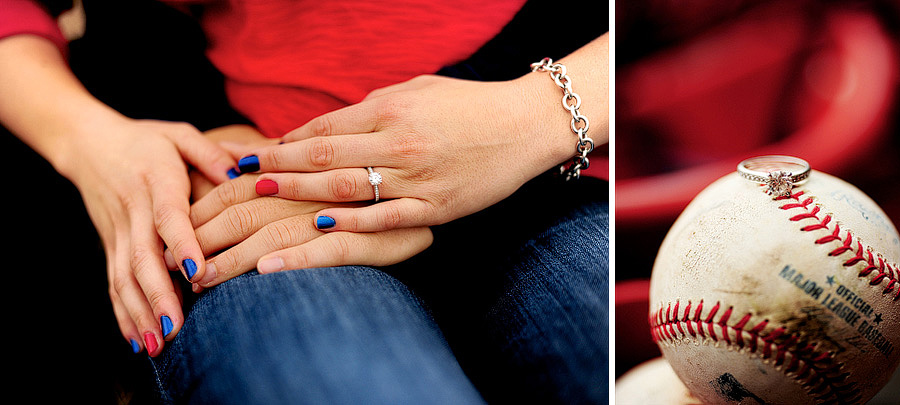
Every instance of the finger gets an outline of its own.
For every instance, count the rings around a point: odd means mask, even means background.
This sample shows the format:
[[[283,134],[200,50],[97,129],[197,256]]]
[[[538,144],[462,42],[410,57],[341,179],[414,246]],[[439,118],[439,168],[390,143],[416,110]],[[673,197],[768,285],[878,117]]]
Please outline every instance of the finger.
[[[129,236],[127,232],[119,232],[116,236],[116,243],[117,249],[110,257],[110,296],[120,302],[122,307],[136,329],[137,339],[151,357],[158,355],[161,349],[160,326],[155,320],[155,315],[143,291],[132,273],[128,252],[130,251]],[[120,321],[120,327],[129,325],[127,321]],[[136,337],[130,336],[131,340]]]
[[[115,319],[122,335],[129,344],[135,354],[141,351],[143,347],[141,335],[140,331],[118,293],[116,288],[117,284],[115,279],[117,275],[116,269],[117,265],[117,241],[115,228],[112,224],[109,212],[104,212],[98,216],[96,211],[92,217],[97,225],[99,236],[102,244],[105,257],[107,270],[108,292],[112,306]]]
[[[132,320],[120,299],[117,295],[111,294],[111,300],[114,316],[122,334],[130,346],[134,354],[138,353],[142,350],[143,346],[141,342],[140,334],[137,327]]]
[[[220,184],[191,206],[190,211],[190,218],[191,222],[195,228],[207,222],[222,212],[227,208],[234,205],[240,204],[258,197],[255,191],[255,184],[256,176],[242,176],[230,181]]]
[[[189,176],[192,190],[191,193],[191,197],[194,201],[198,201],[215,188],[217,185],[203,175],[202,173],[191,170]]]
[[[132,348],[133,353],[139,353],[143,347],[141,334],[137,326],[131,317],[128,310],[125,306],[115,287],[116,284],[113,276],[116,263],[115,258],[116,256],[114,246],[106,243],[105,251],[108,270],[108,289],[115,319],[122,335]]]
[[[386,148],[389,144],[385,135],[380,133],[364,133],[311,138],[256,150],[254,154],[241,158],[238,163],[240,173],[250,173],[259,171],[272,172],[315,172],[339,168],[371,166],[376,162],[380,165],[391,166],[394,162]]]
[[[164,134],[175,144],[185,161],[192,165],[214,182],[220,184],[230,179],[229,172],[236,165],[236,161],[228,152],[206,137],[197,129],[189,124],[173,125]]]
[[[196,229],[196,234],[204,256],[208,256],[239,243],[243,241],[270,223],[301,214],[313,213],[327,205],[323,203],[298,202],[273,198],[258,198],[248,202],[228,207],[219,215]]]
[[[129,265],[144,297],[153,310],[154,320],[158,324],[159,337],[165,340],[173,339],[183,323],[183,318],[180,301],[175,291],[173,281],[169,275],[164,263],[162,244],[150,218],[144,218],[147,214],[140,210],[133,210],[132,215],[131,248]]]
[[[292,142],[317,137],[375,132],[377,128],[379,113],[379,103],[357,103],[314,118],[298,128],[289,132],[282,138],[282,142]]]
[[[185,278],[189,281],[195,277],[202,277],[204,269],[203,262],[204,256],[195,235],[193,226],[189,214],[190,207],[187,195],[172,191],[185,187],[173,178],[164,174],[152,184],[151,194],[153,209],[153,215],[157,231]]]
[[[375,187],[370,181],[370,176],[366,169],[360,168],[350,168],[311,173],[267,173],[260,176],[257,180],[255,188],[257,194],[263,196],[274,196],[287,199],[296,200],[337,202],[366,201],[375,200]],[[400,197],[397,188],[392,186],[398,183],[389,180],[396,177],[396,171],[389,169],[378,169],[378,196],[381,199]]]
[[[408,198],[402,198],[382,202],[359,208],[328,208],[318,212],[316,218],[316,228],[325,231],[377,232],[400,228],[408,228],[435,225],[441,222],[435,215],[436,210],[431,204],[423,200]]]
[[[292,269],[302,269],[351,265],[385,266],[402,261],[422,251],[432,243],[433,239],[430,229],[422,227],[401,229],[376,233],[335,232],[313,239],[306,243],[266,255],[260,258],[257,267],[260,273],[268,273]]]
[[[255,268],[260,257],[267,253],[302,244],[322,234],[309,225],[313,214],[295,216],[268,224],[242,242],[224,251],[210,260],[207,265],[208,271],[205,277],[196,283],[202,287],[207,288],[221,283]]]

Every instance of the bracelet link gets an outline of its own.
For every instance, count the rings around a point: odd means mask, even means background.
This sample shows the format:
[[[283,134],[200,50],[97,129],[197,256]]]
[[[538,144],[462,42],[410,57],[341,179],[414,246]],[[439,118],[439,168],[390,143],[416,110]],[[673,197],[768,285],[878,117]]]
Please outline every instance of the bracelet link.
[[[562,100],[563,108],[571,114],[572,118],[570,124],[571,130],[579,137],[576,146],[576,155],[568,168],[564,165],[560,165],[560,174],[565,176],[566,181],[580,178],[580,171],[589,167],[590,163],[587,156],[594,150],[594,141],[586,135],[589,128],[589,122],[586,116],[580,114],[581,100],[580,96],[572,90],[572,80],[567,74],[566,67],[559,63],[554,63],[551,58],[544,58],[539,62],[531,63],[532,72],[548,72],[558,87],[562,89],[564,94]]]

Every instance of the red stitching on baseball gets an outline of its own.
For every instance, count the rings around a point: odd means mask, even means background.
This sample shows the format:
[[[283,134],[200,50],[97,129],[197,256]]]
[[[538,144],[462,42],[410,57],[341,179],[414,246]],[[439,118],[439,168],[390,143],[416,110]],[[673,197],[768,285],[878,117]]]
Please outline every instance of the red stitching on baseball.
[[[888,280],[882,291],[883,295],[891,294],[892,300],[897,301],[900,297],[900,276],[890,264],[885,263],[881,255],[877,253],[877,261],[871,249],[863,247],[861,242],[857,240],[855,245],[855,255],[844,262],[843,266],[848,268],[864,261],[865,267],[858,273],[858,277],[867,277],[875,271],[879,271],[869,281],[870,285],[875,286],[886,280]],[[804,191],[796,191],[787,196],[778,196],[775,200],[795,200],[780,206],[781,210],[800,209],[806,211],[788,218],[792,221],[800,221],[806,219],[814,219],[821,222],[801,227],[801,231],[829,230],[829,225],[833,218],[830,214],[819,217],[821,209],[820,205],[813,205],[811,211],[809,207],[815,199],[809,195],[801,202],[800,197],[804,196]],[[831,233],[816,240],[815,244],[823,244],[842,240],[842,245],[831,251],[828,255],[833,257],[854,251],[853,234],[849,231],[845,231],[845,238],[841,238],[840,224],[835,223],[834,229]]]
[[[697,338],[697,334],[693,332],[693,323],[702,340],[708,337],[703,335],[704,324],[709,334],[708,338],[716,342],[722,341],[729,346],[736,346],[770,360],[786,374],[794,373],[793,379],[797,381],[818,401],[841,403],[855,403],[860,401],[860,391],[855,382],[847,382],[850,373],[841,371],[842,364],[835,361],[831,352],[818,352],[816,343],[802,341],[802,336],[788,332],[784,327],[776,327],[770,332],[764,333],[770,322],[767,318],[747,329],[753,314],[748,313],[732,326],[727,325],[732,316],[734,308],[730,305],[723,311],[720,317],[715,319],[723,305],[718,301],[704,317],[702,311],[704,300],[699,301],[691,315],[693,303],[689,300],[681,313],[681,302],[676,300],[674,307],[671,303],[651,313],[650,322],[651,335],[655,343],[665,341],[669,342],[688,337]],[[713,331],[717,325],[721,331],[721,338]],[[734,332],[735,337],[733,342],[728,331]]]

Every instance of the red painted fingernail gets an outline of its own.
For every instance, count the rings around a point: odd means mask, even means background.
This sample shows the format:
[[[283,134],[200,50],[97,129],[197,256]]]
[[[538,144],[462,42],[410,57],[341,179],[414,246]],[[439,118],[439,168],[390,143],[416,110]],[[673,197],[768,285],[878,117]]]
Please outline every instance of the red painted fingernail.
[[[145,346],[149,355],[153,353],[158,349],[158,344],[156,338],[154,334],[149,332],[144,334]]]
[[[257,182],[255,187],[257,194],[265,196],[270,195],[276,194],[278,191],[278,184],[272,180],[264,179]]]

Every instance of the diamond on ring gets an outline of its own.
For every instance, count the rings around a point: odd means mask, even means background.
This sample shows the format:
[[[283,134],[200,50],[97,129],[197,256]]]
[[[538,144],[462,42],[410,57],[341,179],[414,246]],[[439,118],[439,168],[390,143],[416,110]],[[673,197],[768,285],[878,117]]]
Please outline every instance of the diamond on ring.
[[[789,196],[793,187],[792,174],[793,173],[780,171],[774,171],[769,173],[769,176],[765,184],[768,186],[767,192],[769,195],[782,196]]]
[[[790,156],[761,156],[748,159],[740,163],[737,168],[738,174],[745,179],[767,186],[767,193],[775,198],[790,196],[793,188],[807,181],[811,171],[810,166],[805,160]]]
[[[380,198],[379,188],[378,186],[382,183],[383,179],[382,175],[374,170],[372,167],[367,167],[368,175],[368,179],[369,183],[373,186],[375,198],[374,201],[378,202]]]

